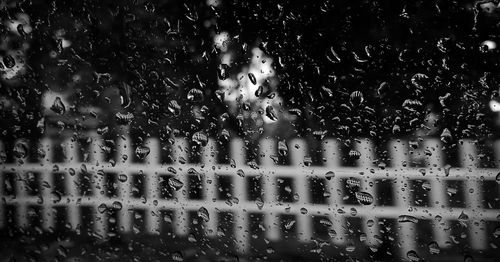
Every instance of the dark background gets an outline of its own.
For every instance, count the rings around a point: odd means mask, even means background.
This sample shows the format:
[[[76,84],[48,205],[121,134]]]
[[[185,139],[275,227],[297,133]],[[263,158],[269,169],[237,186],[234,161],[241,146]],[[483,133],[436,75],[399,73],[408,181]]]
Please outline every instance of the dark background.
[[[40,108],[41,93],[51,90],[71,93],[70,97],[75,106],[67,115],[81,116],[78,107],[90,105],[103,109],[91,125],[67,120],[66,129],[82,129],[108,126],[114,131],[114,116],[117,111],[133,113],[134,119],[129,128],[137,137],[158,136],[176,129],[185,136],[201,130],[215,137],[222,128],[227,128],[239,136],[248,137],[246,128],[238,123],[233,113],[224,123],[219,116],[228,111],[226,104],[217,98],[217,69],[220,64],[218,51],[213,42],[214,34],[226,31],[232,37],[226,46],[234,55],[235,62],[227,70],[230,76],[238,73],[248,62],[251,55],[242,46],[258,46],[273,59],[278,78],[277,93],[283,98],[285,109],[299,109],[302,113],[292,124],[296,132],[284,136],[309,136],[315,131],[326,131],[327,137],[370,137],[376,140],[413,135],[423,125],[433,128],[433,123],[424,122],[429,112],[438,116],[437,129],[429,135],[440,135],[445,128],[449,129],[454,139],[469,137],[496,137],[496,114],[490,111],[486,103],[498,96],[498,49],[486,49],[480,44],[486,40],[497,41],[500,21],[495,2],[431,1],[321,1],[310,3],[290,1],[222,1],[215,7],[196,1],[43,1],[7,1],[0,15],[5,20],[20,12],[28,14],[33,28],[31,33],[21,36],[3,27],[3,39],[10,41],[13,50],[26,41],[31,46],[26,53],[27,72],[14,80],[2,83],[1,95],[15,105],[2,107],[1,127],[3,140],[23,136],[41,136],[43,132],[36,125],[45,111]],[[119,89],[125,84],[131,87],[132,105],[125,109],[119,106]],[[188,101],[187,94],[193,87],[204,93],[201,101]],[[353,106],[349,97],[355,91],[360,91],[365,99],[361,105]],[[63,48],[54,33],[63,29],[64,38],[71,41],[71,47]],[[181,107],[180,115],[169,114],[168,103],[175,99]],[[194,118],[192,109],[206,107],[202,120]],[[328,57],[332,57],[330,48],[337,53],[341,61],[333,64]],[[269,131],[271,135],[281,134],[279,128]],[[424,74],[415,82],[410,81],[417,74]],[[402,106],[407,99],[412,101],[409,107]],[[98,78],[96,73],[109,74]],[[78,82],[71,78],[78,74]]]
[[[19,138],[37,139],[43,136],[77,136],[88,131],[109,127],[106,137],[115,138],[119,134],[130,132],[133,139],[140,141],[151,136],[167,138],[173,135],[190,137],[200,131],[217,138],[223,129],[229,130],[231,135],[251,139],[258,137],[250,119],[241,120],[217,94],[221,50],[214,46],[213,36],[226,31],[231,37],[226,46],[234,55],[234,62],[227,70],[230,77],[235,77],[249,62],[252,54],[244,46],[257,46],[273,59],[278,81],[276,91],[283,100],[285,111],[301,112],[295,121],[279,120],[277,125],[267,125],[262,135],[278,138],[303,137],[310,138],[318,131],[324,132],[325,136],[341,138],[368,137],[381,144],[388,139],[419,135],[440,137],[450,144],[464,137],[487,141],[498,137],[498,116],[488,108],[489,101],[498,99],[500,63],[499,48],[490,49],[480,44],[487,39],[500,44],[500,9],[496,8],[498,1],[473,2],[469,1],[221,1],[217,7],[202,1],[162,0],[158,1],[126,0],[50,1],[35,0],[31,1],[1,1],[0,17],[4,23],[23,13],[29,15],[32,32],[24,34],[0,25],[0,36],[4,44],[0,50],[5,67],[8,50],[20,50],[26,43],[30,47],[24,53],[26,72],[11,79],[2,79],[0,91],[0,139],[8,144]],[[42,252],[47,260],[82,255],[82,247],[89,259],[118,260],[114,252],[123,251],[126,258],[149,257],[172,258],[160,252],[169,244],[169,252],[194,246],[186,241],[167,239],[150,243],[148,237],[129,239],[125,237],[104,244],[79,236],[78,247],[61,247],[62,238],[73,233],[59,231],[45,236],[12,230],[4,234],[3,250],[21,252],[27,247],[32,247],[25,257],[38,257]],[[50,91],[68,94],[71,104],[62,115],[42,107],[42,95]],[[287,248],[286,243],[274,257],[285,256],[291,249],[290,260],[299,253],[307,253],[315,245]],[[359,250],[359,254],[372,254],[374,258],[391,259],[390,251],[398,250],[395,244],[374,254],[367,250]],[[117,112],[134,114],[132,122],[122,126],[116,119]],[[125,108],[120,102],[120,96],[130,86],[131,105]],[[188,100],[188,93],[195,88],[203,94],[203,99]],[[170,113],[169,102],[176,100],[181,108],[179,114]],[[454,250],[447,254],[461,261],[464,256],[463,250]],[[71,46],[64,48],[58,33],[71,42]],[[328,259],[327,254],[304,256],[313,259]],[[53,243],[46,251],[39,251],[42,242]],[[356,103],[356,91],[361,91],[363,103]],[[257,257],[267,252],[263,240]],[[212,243],[201,241],[201,246],[210,251]],[[236,259],[230,254],[209,254],[214,258],[226,256]],[[341,60],[332,63],[332,49]],[[241,103],[235,102],[239,112],[247,111]],[[85,107],[94,107],[95,114],[82,111]],[[429,114],[437,118],[437,122],[427,121]],[[228,120],[220,120],[225,112]],[[201,110],[201,116],[192,112]],[[305,258],[298,254],[297,261]],[[218,243],[223,247],[231,243]]]

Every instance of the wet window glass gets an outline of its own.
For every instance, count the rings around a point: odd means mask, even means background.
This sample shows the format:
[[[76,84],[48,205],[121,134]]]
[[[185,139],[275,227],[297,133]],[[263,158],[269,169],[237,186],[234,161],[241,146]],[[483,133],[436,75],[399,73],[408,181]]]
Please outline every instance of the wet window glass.
[[[425,0],[407,1],[325,0],[319,1],[265,0],[122,0],[2,0],[0,6],[0,261],[257,261],[500,261],[500,4],[498,0],[464,1]]]

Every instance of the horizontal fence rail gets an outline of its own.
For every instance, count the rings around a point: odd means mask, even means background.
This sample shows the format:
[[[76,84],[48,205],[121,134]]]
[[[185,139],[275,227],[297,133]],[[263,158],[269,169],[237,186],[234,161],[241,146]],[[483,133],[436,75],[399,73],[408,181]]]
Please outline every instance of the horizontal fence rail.
[[[272,241],[281,239],[281,215],[295,216],[294,225],[299,241],[308,242],[314,237],[314,219],[319,216],[333,234],[331,241],[339,245],[347,243],[345,220],[354,215],[363,221],[361,231],[366,234],[366,245],[373,247],[379,245],[380,236],[379,219],[397,219],[401,254],[405,256],[408,251],[416,250],[417,222],[423,220],[432,222],[433,239],[440,246],[445,246],[450,239],[449,222],[457,221],[467,226],[471,249],[484,250],[491,248],[488,238],[490,234],[485,226],[488,221],[497,221],[499,214],[497,176],[499,168],[482,168],[475,141],[467,140],[460,141],[456,149],[459,167],[446,164],[442,142],[431,138],[416,142],[395,139],[386,145],[389,162],[381,164],[377,159],[375,147],[369,139],[359,139],[346,151],[337,139],[324,139],[315,147],[304,139],[285,141],[266,139],[258,141],[256,157],[247,157],[249,145],[241,139],[233,139],[225,146],[227,153],[222,153],[223,144],[209,138],[206,145],[199,145],[188,139],[174,138],[165,144],[154,138],[145,141],[142,146],[133,145],[128,138],[122,137],[114,141],[106,140],[92,133],[83,144],[74,139],[59,141],[45,139],[33,146],[31,142],[19,141],[10,146],[14,160],[6,159],[6,145],[0,144],[3,160],[0,169],[0,195],[3,200],[0,206],[0,228],[6,226],[6,206],[15,206],[16,224],[21,227],[29,227],[29,207],[36,206],[41,207],[42,227],[48,230],[55,226],[55,207],[66,207],[68,226],[76,230],[83,221],[80,206],[91,207],[93,211],[93,230],[96,236],[106,238],[110,230],[106,209],[117,209],[119,230],[123,232],[134,232],[132,210],[144,210],[145,232],[159,234],[164,211],[171,211],[175,234],[186,237],[190,232],[189,217],[194,211],[202,219],[207,236],[215,236],[219,222],[218,212],[231,212],[234,216],[234,238],[239,252],[246,253],[250,250],[250,214],[257,213],[264,215],[265,237]],[[384,204],[378,187],[382,182],[388,184],[392,203]],[[419,205],[414,185],[421,185],[428,201],[427,205]],[[500,160],[500,142],[491,144],[492,162],[498,164]],[[197,178],[200,185],[197,198],[190,197],[193,178]],[[450,195],[462,195],[462,206],[450,206]],[[255,179],[261,192],[252,197],[250,179]],[[231,181],[226,195],[221,196],[223,180]],[[485,194],[483,188],[493,188],[493,197]],[[141,176],[142,182],[138,187],[135,175]],[[56,160],[58,149],[65,158]],[[221,153],[227,155],[226,161],[219,161]],[[284,200],[282,196],[285,192],[293,197]],[[82,193],[85,184],[89,184],[88,192]],[[115,174],[114,182],[110,183],[110,174]],[[199,155],[192,156],[193,146]],[[315,151],[321,156],[312,158]],[[353,161],[346,165],[346,159]]]

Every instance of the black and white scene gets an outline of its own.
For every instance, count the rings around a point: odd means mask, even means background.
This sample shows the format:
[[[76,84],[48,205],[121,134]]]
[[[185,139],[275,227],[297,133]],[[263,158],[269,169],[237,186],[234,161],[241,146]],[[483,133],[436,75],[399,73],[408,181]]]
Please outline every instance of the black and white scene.
[[[189,261],[197,262],[314,261],[500,262],[500,0],[317,0],[0,0],[0,262],[33,261],[83,262],[92,261]]]

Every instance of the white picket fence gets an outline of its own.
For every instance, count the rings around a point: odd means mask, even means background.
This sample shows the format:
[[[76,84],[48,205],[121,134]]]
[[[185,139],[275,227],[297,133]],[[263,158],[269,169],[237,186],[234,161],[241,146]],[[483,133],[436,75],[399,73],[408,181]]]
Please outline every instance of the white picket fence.
[[[361,154],[356,167],[342,166],[339,141],[332,139],[321,140],[324,165],[304,165],[304,158],[309,155],[307,141],[299,139],[288,141],[290,165],[278,165],[269,157],[277,154],[277,141],[273,139],[260,140],[259,168],[248,166],[244,142],[240,139],[231,139],[230,144],[230,155],[237,167],[216,162],[217,144],[213,139],[202,150],[200,164],[185,163],[179,159],[188,159],[189,141],[178,137],[170,149],[174,164],[162,164],[160,152],[162,148],[158,139],[150,139],[144,144],[151,149],[143,164],[131,161],[134,150],[129,139],[117,139],[116,144],[117,153],[115,166],[109,163],[100,147],[105,142],[97,136],[93,135],[86,168],[95,179],[92,196],[80,196],[76,176],[66,175],[64,180],[66,193],[59,202],[50,201],[54,183],[53,141],[47,139],[40,141],[47,154],[39,163],[20,162],[0,164],[0,195],[3,199],[0,209],[0,228],[6,226],[5,205],[16,206],[16,223],[21,227],[29,227],[27,208],[31,206],[42,206],[43,228],[48,229],[54,226],[54,205],[67,207],[68,222],[74,228],[83,222],[79,206],[91,206],[96,210],[93,225],[96,234],[105,237],[108,230],[106,212],[96,212],[101,204],[111,207],[116,200],[123,204],[119,212],[119,225],[121,230],[128,232],[132,230],[133,210],[146,210],[144,219],[147,232],[159,234],[162,210],[174,210],[173,224],[177,235],[186,237],[189,232],[189,213],[198,211],[202,207],[207,208],[210,219],[204,225],[207,235],[216,236],[218,222],[217,212],[230,212],[235,215],[234,234],[237,247],[242,254],[250,251],[250,213],[264,214],[265,234],[268,240],[278,240],[282,237],[280,215],[293,215],[296,219],[295,227],[300,241],[309,242],[314,235],[313,216],[327,217],[333,222],[331,226],[337,234],[331,241],[336,244],[346,244],[345,220],[351,216],[350,209],[355,208],[367,235],[367,245],[376,246],[379,229],[378,218],[397,218],[402,215],[409,215],[422,220],[433,221],[433,239],[442,247],[450,238],[448,227],[449,221],[456,221],[462,213],[466,214],[471,246],[477,250],[487,250],[489,246],[484,226],[487,221],[496,221],[500,210],[483,208],[481,181],[496,180],[498,169],[479,168],[475,144],[468,140],[461,141],[458,149],[462,167],[452,167],[446,176],[440,140],[430,139],[422,141],[420,147],[409,154],[410,148],[407,141],[394,140],[389,145],[390,164],[382,169],[374,165],[375,154],[374,145],[367,139],[356,140],[355,147]],[[382,179],[391,180],[395,205],[390,206],[364,205],[349,205],[343,203],[345,187],[342,181],[347,178],[359,179],[359,190],[378,198],[374,183]],[[131,197],[132,178],[119,183],[118,197],[109,197],[104,193],[105,181],[102,175],[96,175],[99,170],[112,173],[129,175],[144,172],[144,193],[146,201]],[[429,201],[431,207],[411,207],[410,181],[419,180],[430,181]],[[68,140],[62,143],[67,162],[57,164],[61,173],[81,169],[83,163],[78,161],[80,149],[77,142]],[[416,223],[399,223],[399,239],[401,254],[416,249]],[[449,207],[446,186],[448,180],[464,181],[465,208]],[[184,186],[176,192],[174,198],[160,198],[160,177],[164,175],[171,175],[183,182]],[[324,179],[327,184],[325,191],[332,193],[325,204],[313,204],[311,198],[310,180],[314,178]],[[223,175],[230,176],[232,185],[232,196],[239,200],[230,206],[224,199],[217,200],[218,183],[216,178]],[[264,197],[260,206],[248,198],[247,180],[248,176],[261,176]],[[278,202],[279,183],[276,178],[287,178],[293,180],[293,190],[300,197],[294,202]],[[201,200],[188,199],[189,183],[188,170],[195,170],[202,176],[203,196]],[[45,200],[41,204],[39,197],[28,195],[24,181],[28,172],[36,172],[40,174],[41,195]],[[16,172],[15,196],[4,195],[4,181],[6,172]],[[423,158],[427,167],[410,167],[409,162]],[[497,164],[500,159],[500,140],[493,145]],[[329,180],[325,180],[325,174],[332,170],[336,175]],[[178,173],[169,172],[168,167],[173,167]],[[443,219],[439,222],[433,218],[438,215]],[[368,220],[374,220],[373,225],[369,225]],[[307,208],[307,215],[300,211]],[[243,170],[245,177],[238,175]],[[127,155],[127,160],[121,157]],[[342,213],[338,209],[347,211]]]

